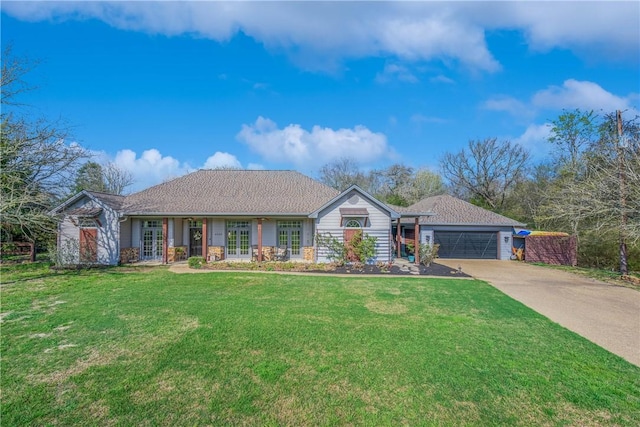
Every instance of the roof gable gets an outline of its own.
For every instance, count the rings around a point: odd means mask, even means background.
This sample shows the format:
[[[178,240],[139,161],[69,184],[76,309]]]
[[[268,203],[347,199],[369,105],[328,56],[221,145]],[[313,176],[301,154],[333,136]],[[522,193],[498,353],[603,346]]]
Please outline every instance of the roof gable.
[[[413,211],[430,211],[435,212],[435,216],[421,217],[420,224],[447,225],[490,225],[513,226],[524,226],[524,224],[512,219],[498,214],[449,195],[439,195],[426,198],[406,208]]]
[[[358,186],[354,184],[345,190],[339,193],[325,203],[320,207],[314,211],[308,216],[311,218],[317,218],[320,212],[324,210],[340,199],[342,197],[350,192],[355,191],[366,198],[372,203],[377,206],[382,210],[388,213],[392,219],[400,218],[400,214],[387,205],[383,203],[363,190]]]
[[[115,211],[119,211],[125,199],[125,196],[83,190],[81,191],[53,209],[49,211],[49,215],[55,215],[61,213],[71,206],[85,198],[92,201],[98,205],[106,207]]]

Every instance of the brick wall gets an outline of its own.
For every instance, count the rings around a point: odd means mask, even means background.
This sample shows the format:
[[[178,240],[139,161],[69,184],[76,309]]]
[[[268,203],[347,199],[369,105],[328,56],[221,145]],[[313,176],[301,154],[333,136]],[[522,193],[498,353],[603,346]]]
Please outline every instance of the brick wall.
[[[555,265],[577,265],[577,244],[575,236],[556,236],[530,235],[525,238],[525,245],[524,258],[526,262],[538,262]]]

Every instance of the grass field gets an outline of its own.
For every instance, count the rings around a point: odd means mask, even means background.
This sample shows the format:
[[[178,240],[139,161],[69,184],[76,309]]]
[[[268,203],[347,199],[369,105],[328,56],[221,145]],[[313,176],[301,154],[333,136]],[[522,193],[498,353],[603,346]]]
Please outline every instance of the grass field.
[[[1,346],[2,426],[41,425],[285,425],[300,426],[333,425],[640,425],[640,369],[551,322],[484,283],[471,280],[405,278],[348,278],[238,273],[176,275],[161,267],[152,269],[114,269],[51,274],[36,267],[9,270],[2,268]]]

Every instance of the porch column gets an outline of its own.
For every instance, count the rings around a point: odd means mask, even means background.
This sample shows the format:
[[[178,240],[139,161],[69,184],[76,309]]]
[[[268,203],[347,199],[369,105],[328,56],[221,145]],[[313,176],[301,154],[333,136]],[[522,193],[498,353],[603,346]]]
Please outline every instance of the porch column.
[[[168,219],[169,218],[165,217],[162,220],[162,263],[167,265],[168,261]]]
[[[397,218],[397,233],[396,237],[397,253],[397,257],[400,258],[401,256],[401,218]]]
[[[257,261],[262,263],[262,218],[258,218],[257,221],[258,248]]]
[[[419,217],[415,217],[414,230],[414,250],[415,264],[419,264],[420,263],[419,256],[420,243],[419,241],[420,237],[419,226]]]
[[[207,245],[208,241],[207,235],[208,237],[207,226],[207,218],[202,218],[202,256],[205,260],[206,263],[207,261],[207,255],[208,249]]]

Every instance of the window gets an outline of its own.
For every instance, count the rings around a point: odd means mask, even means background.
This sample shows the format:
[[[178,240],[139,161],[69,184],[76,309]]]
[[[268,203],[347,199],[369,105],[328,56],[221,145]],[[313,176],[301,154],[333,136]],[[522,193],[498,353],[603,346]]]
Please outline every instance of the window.
[[[350,219],[346,222],[345,227],[346,228],[362,228],[362,226],[359,220],[355,219]]]
[[[298,220],[299,221],[278,221],[277,224],[278,228],[301,228],[302,226],[302,222]]]
[[[227,221],[227,227],[230,228],[247,228],[250,226],[249,221]]]
[[[91,218],[80,218],[79,221],[78,227],[81,228],[96,228],[96,223],[95,219]]]

